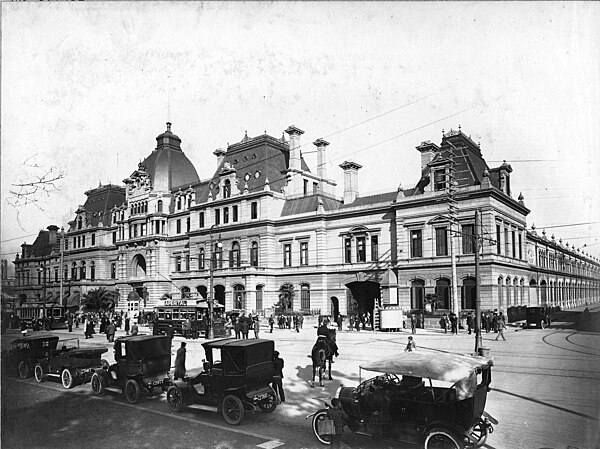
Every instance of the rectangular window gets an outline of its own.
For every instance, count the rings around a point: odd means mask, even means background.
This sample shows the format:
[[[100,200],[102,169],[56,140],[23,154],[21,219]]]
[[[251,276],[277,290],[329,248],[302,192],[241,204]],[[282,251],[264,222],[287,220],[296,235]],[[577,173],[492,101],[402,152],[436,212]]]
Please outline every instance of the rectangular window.
[[[496,226],[496,248],[497,254],[501,255],[501,227],[498,223]]]
[[[516,235],[514,229],[511,233],[512,254],[512,258],[516,258]]]
[[[181,221],[182,220],[178,219],[176,221],[176,233],[179,234],[181,233]]]
[[[356,238],[357,248],[357,262],[366,262],[366,244],[365,240],[366,240],[364,236],[361,236]]]
[[[261,286],[257,286],[256,293],[256,310],[262,310],[263,308],[263,287]]]
[[[305,197],[308,193],[309,180],[305,179],[303,181],[303,189],[304,195]]]
[[[258,245],[254,244],[253,243],[250,253],[250,262],[251,266],[258,266],[259,261],[258,256]]]
[[[138,235],[138,226],[139,225],[135,224],[134,223],[133,228],[134,237],[137,237]]]
[[[55,268],[54,271],[54,282],[58,282],[59,281],[58,274],[58,268]]]
[[[348,237],[344,239],[344,263],[351,263],[352,261],[352,250],[351,239],[352,238]]]
[[[215,212],[215,220],[214,220],[216,225],[220,225],[221,220],[220,219],[220,211],[219,209],[215,209],[214,214]]]
[[[182,257],[178,256],[176,258],[176,263],[175,270],[176,272],[180,272],[181,270],[181,258]]]
[[[112,243],[115,244],[116,244],[117,240],[117,233],[118,232],[114,231],[112,233]]]
[[[504,228],[504,237],[505,249],[504,253],[506,257],[507,256],[510,254],[509,249],[510,248],[509,245],[510,244],[509,239],[509,232],[508,228]]]
[[[69,243],[67,238],[65,238],[64,241],[64,250],[68,250],[69,248]]]
[[[199,215],[199,228],[204,228],[205,226],[205,219],[204,212],[200,212]]]
[[[422,257],[422,230],[411,230],[410,233],[411,253],[411,257],[415,258]]]
[[[233,206],[232,207],[232,222],[237,222],[238,220],[238,207],[239,206],[235,205]]]
[[[378,253],[378,237],[377,235],[373,235],[372,237],[371,235],[371,260],[373,261],[377,261],[379,256]]]
[[[435,170],[434,173],[434,190],[436,191],[445,190],[446,186],[446,177],[444,168],[439,170]]]
[[[226,207],[223,210],[223,223],[226,224],[229,222],[229,209],[230,208]]]
[[[436,238],[436,256],[448,256],[447,228],[435,228]]]
[[[522,259],[522,237],[521,233],[519,233],[518,238],[518,245],[519,245],[518,249],[519,255],[519,259],[523,260]]]
[[[63,277],[64,280],[68,280],[68,267],[65,266],[64,268]]]
[[[474,227],[473,223],[468,225],[462,225],[462,250],[463,254],[474,254]]]
[[[304,310],[310,310],[310,290],[307,285],[306,287],[304,284],[301,288],[301,309]]]
[[[185,259],[185,267],[186,271],[189,271],[190,269],[190,259],[189,254],[186,254]]]
[[[90,267],[90,278],[91,280],[95,280],[95,266],[93,263]]]
[[[199,254],[198,263],[199,269],[203,270],[205,267],[205,255],[204,250],[205,249],[201,248]]]
[[[258,203],[256,202],[252,202],[251,205],[251,219],[257,219],[258,217]]]
[[[291,244],[284,244],[283,247],[283,263],[284,267],[290,267],[291,265]]]
[[[91,234],[91,246],[95,246],[95,239],[96,235],[95,234]]]
[[[191,228],[191,220],[189,216],[186,220],[186,232],[190,232]]]
[[[300,265],[308,265],[308,242],[300,242]]]
[[[75,237],[73,237],[73,248],[77,248],[77,238]]]

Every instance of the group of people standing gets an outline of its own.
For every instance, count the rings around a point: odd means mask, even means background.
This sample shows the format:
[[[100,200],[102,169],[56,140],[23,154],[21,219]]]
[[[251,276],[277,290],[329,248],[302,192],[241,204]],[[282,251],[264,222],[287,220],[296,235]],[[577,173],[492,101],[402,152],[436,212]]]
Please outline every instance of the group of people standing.
[[[500,337],[505,341],[504,332],[506,328],[506,318],[501,310],[499,313],[497,309],[492,312],[485,312],[481,314],[481,329],[488,333],[492,331],[499,334],[496,340]],[[443,315],[439,320],[439,324],[446,334],[449,328],[453,334],[457,334],[459,327],[459,318],[453,313]],[[469,312],[466,317],[466,322],[468,333],[469,335],[476,329],[475,317],[473,313]]]
[[[133,321],[131,325],[132,321],[127,313],[120,313],[110,314],[104,313],[100,315],[91,313],[82,315],[85,339],[94,338],[96,322],[100,321],[99,334],[105,334],[108,341],[113,342],[118,328],[121,328],[124,324],[124,329],[127,335],[137,335],[139,331],[137,321]],[[72,322],[68,322],[70,332],[72,328]],[[79,317],[76,317],[76,324],[78,328]]]
[[[228,317],[225,327],[227,332],[227,336],[232,337],[232,329],[235,333],[235,338],[240,339],[248,339],[250,330],[254,331],[254,338],[258,339],[260,331],[260,320],[258,316],[254,316],[250,313],[247,317],[245,313],[243,313],[237,317],[233,316]]]

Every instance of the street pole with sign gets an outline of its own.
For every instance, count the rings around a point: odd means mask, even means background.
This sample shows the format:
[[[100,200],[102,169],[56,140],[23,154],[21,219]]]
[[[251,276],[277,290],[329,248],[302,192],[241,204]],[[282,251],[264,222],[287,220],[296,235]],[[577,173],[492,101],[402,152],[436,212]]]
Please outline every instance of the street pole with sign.
[[[214,268],[213,264],[216,264],[216,256],[213,245],[213,229],[219,226],[214,223],[210,229],[209,233],[210,241],[210,256],[209,269],[210,281],[208,297],[209,321],[209,327],[208,338],[213,340],[214,336],[213,312],[214,306],[214,278],[213,274]],[[216,245],[220,248],[223,247],[219,237],[219,240]]]

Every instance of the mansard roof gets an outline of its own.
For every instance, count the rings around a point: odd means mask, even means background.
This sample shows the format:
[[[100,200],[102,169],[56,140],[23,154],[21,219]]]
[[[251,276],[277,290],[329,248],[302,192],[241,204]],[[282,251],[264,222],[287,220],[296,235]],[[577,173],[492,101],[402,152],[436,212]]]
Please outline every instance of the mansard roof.
[[[77,211],[79,213],[84,213],[86,218],[86,224],[96,228],[101,221],[104,226],[110,226],[112,219],[111,209],[124,203],[126,199],[125,190],[123,187],[111,184],[100,185],[96,188],[85,191],[87,198],[83,206],[80,206]],[[75,222],[73,220],[70,224]]]
[[[363,197],[359,196],[352,202],[347,204],[341,204],[340,209],[352,207],[366,207],[384,203],[390,204],[396,199],[397,193],[395,190],[390,192],[386,192]]]
[[[287,216],[318,211],[319,201],[321,201],[325,211],[335,210],[339,209],[342,203],[341,201],[325,196],[319,195],[315,195],[300,197],[286,200],[281,213],[281,216]]]

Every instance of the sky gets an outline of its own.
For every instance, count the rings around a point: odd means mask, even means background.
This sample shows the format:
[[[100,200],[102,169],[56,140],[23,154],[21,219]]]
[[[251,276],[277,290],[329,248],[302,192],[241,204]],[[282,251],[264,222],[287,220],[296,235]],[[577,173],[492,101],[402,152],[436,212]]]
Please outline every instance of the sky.
[[[310,168],[317,171],[313,141],[321,137],[330,142],[326,156],[328,176],[338,182],[337,195],[343,195],[342,161],[351,160],[364,166],[359,172],[360,195],[415,186],[420,174],[420,153],[414,148],[427,139],[439,144],[444,130],[459,128],[481,145],[482,154],[491,168],[505,161],[513,167],[511,185],[515,199],[521,192],[530,211],[527,223],[560,239],[596,257],[600,256],[600,8],[599,2],[314,2],[232,2],[2,2],[1,145],[1,257],[12,261],[23,242],[32,243],[39,231],[51,224],[65,226],[86,198],[84,191],[106,183],[120,184],[156,146],[155,139],[169,121],[202,180],[211,176],[216,168],[216,149],[265,132],[278,138],[290,124],[304,130],[301,150]],[[64,174],[55,191],[40,197],[37,205],[10,207],[10,186],[52,166]]]

